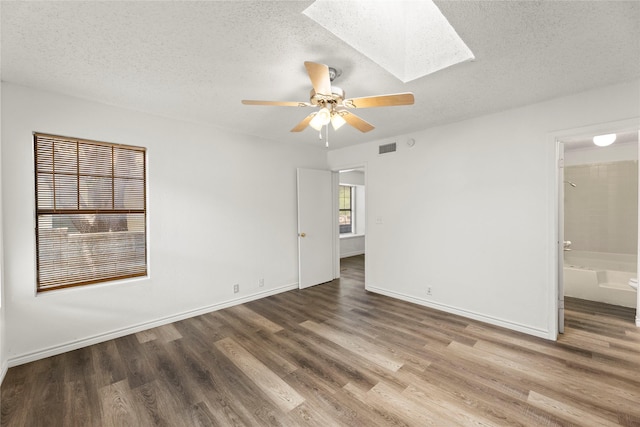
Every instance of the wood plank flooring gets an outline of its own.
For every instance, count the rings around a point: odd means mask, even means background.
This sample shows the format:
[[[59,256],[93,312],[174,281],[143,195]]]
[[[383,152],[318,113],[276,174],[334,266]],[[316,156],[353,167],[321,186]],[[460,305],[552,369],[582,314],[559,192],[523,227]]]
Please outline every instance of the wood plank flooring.
[[[1,426],[324,426],[404,426],[511,425],[531,426],[574,425],[615,425],[640,426],[640,331],[633,323],[635,310],[566,298],[566,333],[555,343],[368,292],[363,287],[363,256],[343,260],[341,280],[307,289],[292,291],[9,369],[1,389]]]

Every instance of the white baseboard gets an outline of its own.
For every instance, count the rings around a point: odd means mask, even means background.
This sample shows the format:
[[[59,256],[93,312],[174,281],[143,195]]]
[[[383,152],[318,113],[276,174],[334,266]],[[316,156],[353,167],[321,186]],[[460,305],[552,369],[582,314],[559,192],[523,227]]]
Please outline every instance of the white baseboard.
[[[364,250],[360,250],[358,251],[349,252],[341,254],[340,255],[340,259],[354,256],[366,254]]]
[[[8,364],[5,362],[4,364],[3,362],[0,368],[0,385],[1,385],[4,379],[8,369]]]
[[[150,321],[141,323],[134,325],[89,337],[27,353],[9,358],[7,364],[10,367],[16,366],[67,352],[131,334],[211,312],[259,299],[291,290],[298,289],[298,283],[286,285],[219,303],[206,306]],[[6,365],[2,373],[2,379],[7,367]]]
[[[556,337],[551,337],[548,330],[533,327],[517,323],[471,311],[462,309],[452,306],[435,302],[373,286],[366,286],[366,290],[394,298],[424,306],[438,310],[458,315],[483,322],[539,337],[556,341]]]

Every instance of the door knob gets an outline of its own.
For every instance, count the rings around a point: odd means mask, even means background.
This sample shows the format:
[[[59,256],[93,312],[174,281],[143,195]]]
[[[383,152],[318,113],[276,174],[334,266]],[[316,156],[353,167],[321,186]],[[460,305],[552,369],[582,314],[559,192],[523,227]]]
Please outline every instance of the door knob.
[[[303,238],[306,237],[306,233],[302,232],[304,233],[300,233],[299,236]]]

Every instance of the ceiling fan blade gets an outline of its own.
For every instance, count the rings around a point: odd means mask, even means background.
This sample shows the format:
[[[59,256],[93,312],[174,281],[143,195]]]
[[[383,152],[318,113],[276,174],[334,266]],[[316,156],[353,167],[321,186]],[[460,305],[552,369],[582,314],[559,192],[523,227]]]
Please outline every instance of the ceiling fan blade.
[[[311,106],[311,104],[306,102],[298,102],[276,101],[272,101],[250,100],[242,100],[242,104],[247,105],[256,105],[277,106],[298,107],[302,107]]]
[[[311,120],[316,114],[316,112],[312,113],[306,117],[292,129],[291,128],[291,132],[300,132],[304,130],[308,125]]]
[[[366,97],[347,99],[343,102],[346,107],[353,108],[366,108],[390,106],[410,105],[414,104],[414,97],[413,93],[409,92],[407,93],[403,93],[384,95]]]
[[[306,61],[304,63],[308,73],[314,89],[317,94],[327,95],[331,95],[332,92],[331,87],[331,82],[330,78],[329,69],[327,65]]]
[[[340,114],[348,124],[354,127],[364,133],[373,130],[374,126],[354,114],[347,111],[341,111]]]

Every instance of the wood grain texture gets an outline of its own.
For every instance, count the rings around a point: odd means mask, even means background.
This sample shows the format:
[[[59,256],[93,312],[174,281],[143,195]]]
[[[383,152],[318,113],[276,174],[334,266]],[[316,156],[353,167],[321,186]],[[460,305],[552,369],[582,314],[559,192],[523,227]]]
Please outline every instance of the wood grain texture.
[[[491,426],[640,425],[640,331],[634,325],[635,310],[566,297],[566,333],[552,342],[364,291],[363,255],[342,260],[341,279],[311,288],[291,291],[9,369],[1,388],[1,426],[371,426]]]
[[[255,357],[231,338],[226,338],[215,343],[216,347],[228,358],[270,398],[275,403],[286,413],[305,401],[299,394],[276,374],[264,365]]]

